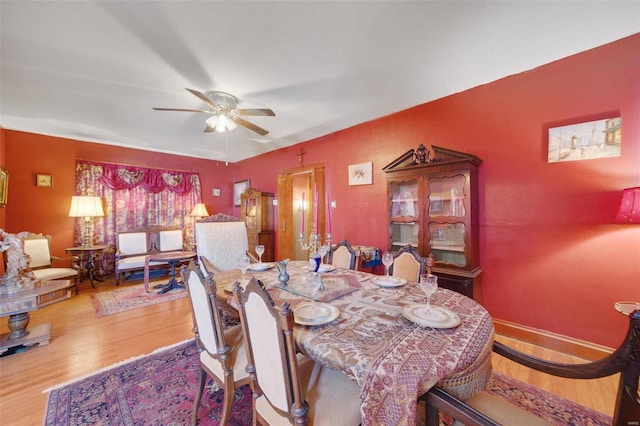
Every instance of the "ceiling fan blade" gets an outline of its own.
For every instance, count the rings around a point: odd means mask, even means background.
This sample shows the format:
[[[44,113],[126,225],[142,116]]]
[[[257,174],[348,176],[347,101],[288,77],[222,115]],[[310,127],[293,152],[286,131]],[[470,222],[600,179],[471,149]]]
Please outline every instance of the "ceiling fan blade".
[[[220,109],[220,106],[219,106],[206,96],[206,95],[199,91],[192,89],[186,88],[187,92],[188,91],[197,97],[210,106],[216,111]]]
[[[275,113],[270,109],[236,109],[236,111],[239,115],[260,116],[275,116]]]
[[[216,129],[210,126],[208,124],[204,130],[204,132],[214,132],[215,130]]]
[[[247,128],[263,136],[269,133],[268,131],[260,127],[241,118],[235,118],[233,121],[238,124]]]
[[[209,113],[213,113],[210,111],[203,110],[197,109],[184,109],[170,108],[166,108],[152,107],[152,109],[159,111],[172,111],[191,112]]]

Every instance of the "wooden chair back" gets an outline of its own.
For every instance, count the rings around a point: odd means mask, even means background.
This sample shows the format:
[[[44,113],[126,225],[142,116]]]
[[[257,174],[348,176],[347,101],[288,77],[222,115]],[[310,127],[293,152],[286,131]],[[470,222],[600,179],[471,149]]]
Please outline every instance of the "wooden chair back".
[[[407,281],[418,282],[421,274],[423,274],[425,270],[425,259],[421,257],[415,248],[410,245],[405,245],[394,254],[394,262],[391,268],[391,273],[393,276],[406,279]]]
[[[264,395],[276,412],[293,424],[306,424],[308,405],[303,399],[298,370],[293,332],[294,317],[288,303],[284,303],[278,311],[271,298],[260,282],[252,278],[243,292],[238,282],[234,289],[235,298],[239,308],[248,360],[248,370],[252,372],[252,388],[254,392],[254,399]],[[257,415],[254,405],[254,416]]]
[[[357,262],[358,252],[351,247],[347,240],[344,240],[339,243],[336,246],[331,252],[331,264],[336,267],[341,268],[355,270],[357,269]]]

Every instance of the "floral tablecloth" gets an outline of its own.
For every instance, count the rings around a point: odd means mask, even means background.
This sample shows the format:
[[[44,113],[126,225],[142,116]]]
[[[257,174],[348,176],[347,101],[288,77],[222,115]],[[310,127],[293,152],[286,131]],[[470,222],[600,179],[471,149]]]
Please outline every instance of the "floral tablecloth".
[[[342,371],[358,384],[361,390],[362,425],[378,425],[415,424],[417,398],[437,384],[456,396],[465,399],[482,389],[488,380],[491,372],[490,356],[494,330],[491,317],[483,307],[471,299],[450,290],[438,289],[432,297],[432,304],[450,309],[457,313],[462,321],[458,327],[447,329],[437,329],[416,325],[403,317],[402,307],[417,303],[425,303],[425,296],[414,282],[400,288],[381,288],[372,282],[376,275],[358,271],[338,270],[338,274],[353,274],[360,286],[358,290],[330,301],[342,311],[340,317],[325,326],[299,326],[296,331],[296,340],[300,350],[314,360],[334,369]],[[309,300],[280,288],[275,269],[248,274],[264,282],[276,304],[287,301],[293,306]],[[220,289],[230,282],[241,279],[239,271],[229,271],[214,277]],[[306,262],[291,262],[287,271],[293,278],[306,273]]]

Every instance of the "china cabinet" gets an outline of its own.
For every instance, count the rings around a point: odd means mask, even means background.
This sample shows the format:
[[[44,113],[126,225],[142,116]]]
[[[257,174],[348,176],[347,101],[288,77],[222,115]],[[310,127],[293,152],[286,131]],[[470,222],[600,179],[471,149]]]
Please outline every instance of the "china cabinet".
[[[265,246],[265,250],[261,260],[270,262],[274,260],[274,241],[273,218],[273,203],[274,193],[260,192],[253,188],[248,188],[241,196],[241,217],[245,222],[247,227],[248,241],[248,246],[251,253],[257,257],[255,250],[255,246],[260,244]]]
[[[387,175],[389,222],[389,249],[394,252],[406,245],[415,246],[422,257],[432,257],[431,271],[439,276],[439,285],[457,291],[479,301],[481,292],[478,238],[478,167],[483,160],[473,155],[435,146],[427,147],[421,145],[416,149],[411,149],[383,168]]]

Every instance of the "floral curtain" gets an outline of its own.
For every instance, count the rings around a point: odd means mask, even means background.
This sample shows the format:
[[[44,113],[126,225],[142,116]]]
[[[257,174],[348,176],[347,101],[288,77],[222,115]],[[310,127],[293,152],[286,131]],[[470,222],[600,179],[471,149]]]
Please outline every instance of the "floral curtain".
[[[179,227],[183,229],[186,243],[191,244],[195,241],[193,232],[195,219],[189,215],[195,204],[201,202],[201,191],[199,174],[195,172],[158,169],[78,160],[76,164],[76,194],[98,196],[104,200],[105,217],[93,219],[93,244],[109,246],[96,269],[105,274],[113,272],[117,232],[153,226]],[[83,218],[77,218],[73,236],[76,245],[81,245]]]

